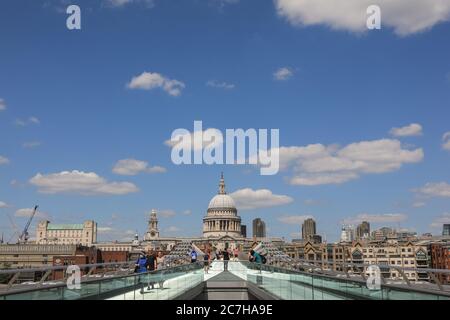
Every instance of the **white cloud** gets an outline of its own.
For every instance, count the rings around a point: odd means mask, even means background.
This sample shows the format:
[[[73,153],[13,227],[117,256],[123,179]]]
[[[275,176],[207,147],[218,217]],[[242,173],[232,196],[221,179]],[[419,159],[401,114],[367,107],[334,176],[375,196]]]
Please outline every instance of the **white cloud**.
[[[303,201],[304,204],[309,206],[313,206],[322,205],[326,203],[327,202],[323,200],[313,199],[307,199]]]
[[[164,209],[166,210],[160,210],[158,213],[158,215],[164,218],[168,218],[173,217],[177,214],[176,213],[174,210],[168,209]]]
[[[313,216],[309,215],[290,215],[288,216],[283,216],[278,218],[278,222],[279,221],[286,224],[295,225],[302,225],[305,220],[310,218],[314,218]]]
[[[6,203],[2,201],[0,201],[0,208],[6,208],[10,206]]]
[[[34,208],[21,208],[23,209],[19,209],[15,212],[15,216],[18,217],[30,217],[32,214],[34,210]],[[44,219],[49,219],[49,215],[47,213],[37,210],[36,213],[35,218]]]
[[[127,182],[110,182],[93,172],[86,172],[75,170],[71,171],[62,171],[62,172],[45,175],[39,173],[29,180],[30,183],[38,187],[39,192],[51,194],[60,193],[72,193],[84,195],[106,194],[115,195],[122,195],[139,191],[139,190],[133,183]]]
[[[133,2],[133,0],[107,0],[105,1],[113,6],[120,7],[118,6],[123,6],[129,4]]]
[[[423,187],[416,189],[412,190],[415,192],[426,197],[450,197],[450,184],[449,184],[445,182],[428,182],[430,183],[426,183]]]
[[[36,117],[33,116],[31,117],[27,120],[31,123],[36,124],[40,124],[40,120]]]
[[[215,88],[228,89],[234,89],[235,87],[235,85],[230,83],[213,80],[209,80],[206,84],[207,86]]]
[[[396,223],[404,221],[408,218],[406,214],[400,213],[375,214],[362,213],[362,214],[357,215],[356,217],[348,218],[343,221],[344,224],[357,224],[362,222],[363,221],[367,221],[371,223]]]
[[[273,76],[275,80],[277,80],[281,81],[290,79],[293,75],[293,71],[290,69],[286,67],[283,67],[274,72]]]
[[[204,0],[206,1],[201,1],[207,3],[207,5],[211,7],[216,8],[220,11],[224,11],[223,10],[226,6],[236,4],[240,2],[240,0]]]
[[[42,143],[38,141],[32,141],[28,142],[24,142],[22,145],[23,148],[32,148],[39,147]]]
[[[418,201],[415,202],[411,205],[415,208],[420,208],[426,206],[426,202]]]
[[[172,96],[178,96],[182,93],[180,92],[185,88],[185,84],[182,82],[174,79],[170,79],[158,73],[144,72],[140,75],[132,78],[132,79],[127,85],[128,88],[133,89],[151,90],[153,89],[160,88]]]
[[[177,135],[173,137],[173,141],[171,140],[167,140],[163,143],[170,147],[175,147],[178,149],[184,149],[200,150],[208,148],[217,148],[223,145],[223,136],[221,131],[214,128],[210,128],[203,131],[198,131],[199,134],[195,134],[195,132],[190,132],[184,135]],[[216,141],[206,141],[205,137],[221,137]]]
[[[98,227],[97,229],[98,233],[98,237],[101,239],[105,239],[108,241],[131,241],[134,237],[136,231],[130,230],[126,230],[118,229],[114,227]]]
[[[1,156],[0,157],[0,165],[8,164],[10,161],[8,158]]]
[[[379,0],[375,3],[371,0],[347,0],[343,1],[333,0],[275,0],[276,9],[279,15],[285,18],[293,25],[301,26],[324,25],[336,30],[345,30],[360,33],[367,31],[366,21],[368,16],[366,11],[369,6],[375,4],[381,8],[381,14],[382,28],[387,27],[391,27],[397,35],[403,36],[425,31],[431,28],[436,24],[450,20],[450,2],[446,0]]]
[[[148,162],[143,161],[134,159],[122,159],[115,164],[113,168],[113,172],[120,175],[126,175],[130,176],[139,174],[140,173],[162,173],[166,172],[166,168],[159,166],[149,166]]]
[[[410,124],[410,125],[398,128],[393,128],[390,130],[390,134],[396,137],[418,136],[419,136],[423,134],[421,125],[416,123],[414,123]]]
[[[445,151],[446,150],[450,151],[450,131],[448,132],[447,132],[443,135],[442,140],[443,142],[442,147]]]
[[[166,227],[165,232],[172,233],[178,232],[182,230],[181,229],[175,226],[171,226],[167,228]]]
[[[430,225],[430,227],[434,228],[438,228],[442,229],[444,223],[445,224],[450,224],[450,213],[444,213],[439,217],[435,218]]]
[[[0,98],[0,111],[2,111],[6,110],[7,107],[6,104],[5,100]]]
[[[36,117],[32,116],[25,120],[21,119],[17,119],[15,120],[15,124],[18,126],[22,126],[22,127],[34,124],[35,125],[36,125],[40,124],[40,120]]]
[[[260,208],[264,208],[284,205],[293,202],[293,200],[291,197],[284,195],[274,195],[271,190],[265,189],[254,190],[249,188],[246,188],[235,191],[229,195],[235,200],[236,204],[238,210],[250,210]]]
[[[381,140],[365,141],[354,143],[341,147],[334,145],[327,146],[320,144],[315,144],[304,146],[281,147],[279,150],[280,160],[280,169],[285,170],[291,168],[293,169],[293,176],[289,178],[289,183],[295,185],[307,185],[338,184],[359,178],[363,174],[379,174],[394,171],[400,169],[404,163],[416,163],[422,161],[424,154],[421,148],[410,150],[403,148],[399,140],[381,139]]]
[[[184,212],[183,210],[183,215],[191,215],[192,213],[192,211],[190,210],[185,210]]]
[[[302,174],[293,176],[289,181],[290,184],[295,185],[313,186],[317,185],[332,184],[340,184],[359,178],[358,174],[349,172],[347,173],[334,173],[328,172],[330,173],[316,174]]]
[[[146,7],[151,8],[155,6],[154,0],[105,0],[105,3],[110,6],[113,7],[121,7],[134,3],[141,3],[145,5]]]
[[[111,227],[98,227],[97,230],[98,233],[109,233],[113,231],[114,229]]]

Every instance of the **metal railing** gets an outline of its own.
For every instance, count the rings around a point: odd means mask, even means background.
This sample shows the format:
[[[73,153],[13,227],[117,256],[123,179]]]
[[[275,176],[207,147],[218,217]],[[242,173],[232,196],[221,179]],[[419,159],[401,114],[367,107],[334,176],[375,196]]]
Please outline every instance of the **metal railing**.
[[[61,280],[50,282],[41,281],[33,284],[11,286],[0,291],[0,300],[26,300],[30,299],[61,300],[84,299],[104,299],[110,296],[125,292],[133,292],[142,288],[153,282],[162,284],[165,281],[200,270],[202,268],[200,264],[185,264],[174,266],[164,266],[164,268],[158,270],[140,273],[134,273],[134,262],[125,262],[121,263],[108,263],[84,265],[79,265],[80,269],[94,270],[99,268],[103,268],[115,266],[127,266],[123,271],[121,268],[107,274],[86,274],[81,277],[80,288],[69,288],[65,281]],[[45,271],[45,274],[50,271],[64,271],[70,266],[61,266],[58,267],[6,270],[0,270],[2,274],[11,274],[13,279],[18,274],[25,271]],[[184,281],[179,289],[180,293],[190,288],[195,281],[191,281],[187,283]],[[196,277],[196,281],[199,281],[199,277]],[[179,292],[174,292],[176,296]]]
[[[348,278],[358,277],[363,281],[367,281],[367,270],[369,267],[376,266],[380,268],[382,274],[389,273],[389,277],[382,276],[381,280],[383,284],[394,284],[395,280],[399,284],[403,284],[410,288],[416,288],[420,286],[427,290],[433,290],[450,293],[450,285],[440,280],[442,278],[450,280],[450,270],[444,269],[437,269],[422,267],[417,268],[407,267],[403,267],[395,265],[342,262],[315,260],[298,259],[288,262],[269,262],[269,264],[289,270],[293,270],[304,271],[309,273],[329,275],[337,277],[342,275]],[[400,277],[396,279],[390,276],[394,270]],[[424,274],[428,277],[419,277]],[[411,277],[412,273],[416,277]],[[406,274],[410,274],[409,278]]]
[[[57,285],[65,283],[69,275],[66,271],[71,265],[63,265],[61,266],[50,266],[33,268],[0,269],[0,279],[4,280],[0,282],[0,293],[16,289],[36,287],[47,287],[53,284]],[[135,269],[136,261],[124,261],[120,262],[101,263],[77,265],[82,273],[81,278],[81,282],[108,277],[133,274]],[[170,268],[175,266],[184,265],[190,263],[186,260],[173,260],[167,259],[163,265],[164,269]],[[34,281],[21,281],[21,275],[32,275]]]
[[[348,298],[357,299],[450,299],[450,286],[440,282],[439,275],[450,276],[450,270],[423,268],[411,268],[387,265],[376,265],[380,268],[397,271],[401,276],[401,282],[396,282],[381,276],[381,285],[379,290],[372,290],[367,287],[367,268],[374,265],[358,263],[339,263],[327,261],[296,260],[288,264],[271,264],[270,259],[267,264],[258,264],[244,260],[232,260],[227,262],[220,260],[214,260],[216,274],[222,272],[225,268],[273,295],[286,299]],[[169,299],[205,281],[209,274],[202,270],[204,266],[203,260],[193,264],[187,263],[177,265],[167,262],[163,269],[139,274],[134,273],[135,261],[79,265],[84,274],[81,278],[81,290],[70,290],[65,283],[67,266],[60,266],[37,268],[0,270],[0,276],[7,275],[9,279],[0,291],[0,300],[17,299],[101,299],[118,292],[124,293],[128,297],[144,299],[145,295],[135,293],[148,283],[156,283],[160,281],[171,281],[173,289],[163,297]],[[38,281],[28,284],[16,283],[21,273],[37,272],[42,275]],[[427,281],[413,281],[404,274],[414,272],[428,275]],[[47,281],[54,272],[62,272],[64,277],[55,281]],[[337,265],[341,270],[333,270]]]

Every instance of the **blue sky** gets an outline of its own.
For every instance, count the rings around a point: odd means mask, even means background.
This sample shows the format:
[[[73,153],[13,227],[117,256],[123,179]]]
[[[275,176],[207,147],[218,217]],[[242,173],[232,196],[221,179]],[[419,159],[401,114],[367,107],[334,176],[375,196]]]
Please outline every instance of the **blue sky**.
[[[161,235],[193,236],[201,233],[202,219],[210,199],[217,191],[220,172],[224,170],[228,192],[236,194],[237,202],[247,209],[238,211],[249,231],[252,218],[261,217],[267,222],[270,236],[297,237],[302,219],[311,215],[317,220],[319,233],[331,242],[338,239],[342,221],[356,224],[362,217],[372,222],[373,227],[390,226],[440,234],[443,222],[450,222],[450,147],[446,133],[450,131],[450,4],[441,8],[442,12],[410,11],[405,1],[398,0],[395,9],[382,0],[382,29],[370,31],[360,26],[360,7],[330,18],[326,7],[317,13],[295,2],[243,0],[239,1],[113,1],[74,1],[82,10],[82,29],[70,31],[66,28],[66,1],[2,1],[0,9],[0,225],[7,241],[13,235],[8,213],[21,230],[26,221],[27,209],[38,203],[43,216],[54,222],[77,222],[94,218],[102,229],[99,238],[105,240],[122,239],[137,231],[141,234],[145,231],[148,212],[153,208],[160,210]],[[205,128],[276,128],[280,129],[280,146],[289,147],[282,155],[295,158],[275,176],[262,176],[252,166],[174,166],[170,158],[171,149],[164,143],[176,128],[193,129],[193,120],[202,120]],[[133,175],[118,174],[112,170],[120,159],[138,159],[141,171]],[[129,88],[130,81],[146,72],[159,81],[153,89]],[[317,155],[303,155],[309,144],[321,150]],[[277,78],[274,73],[285,68],[284,77]],[[170,85],[180,89],[175,93],[170,91]]]

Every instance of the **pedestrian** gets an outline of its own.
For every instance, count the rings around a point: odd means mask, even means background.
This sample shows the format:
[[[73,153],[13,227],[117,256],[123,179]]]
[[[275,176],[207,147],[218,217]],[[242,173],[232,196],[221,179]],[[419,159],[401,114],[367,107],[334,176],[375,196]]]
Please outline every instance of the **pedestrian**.
[[[149,253],[149,255],[147,257],[147,271],[151,272],[155,271],[156,267],[156,254],[154,253]],[[155,283],[154,281],[150,281],[150,279],[152,275],[149,275],[148,288],[147,288],[148,290],[154,289],[154,285]],[[151,285],[151,289],[150,288]]]
[[[237,247],[234,249],[233,255],[234,253],[234,260],[237,261],[238,261],[238,259],[239,251]]]
[[[191,259],[191,263],[196,263],[197,259],[197,252],[193,249],[190,254]]]
[[[251,250],[250,253],[251,259],[252,257],[251,261],[255,263],[260,264],[262,263],[262,259],[260,254],[257,252],[253,250]]]
[[[227,271],[228,269],[228,263],[230,259],[230,254],[228,250],[229,249],[226,249],[222,252],[224,264],[224,271]]]
[[[135,272],[139,274],[142,274],[147,272],[147,259],[145,255],[145,252],[141,252],[135,266]],[[142,294],[144,294],[144,285],[143,278],[142,276],[138,276],[138,278],[140,284],[142,281],[142,286],[140,292]]]
[[[207,274],[209,270],[210,260],[210,253],[208,252],[206,252],[203,258],[204,262],[204,270],[206,274]]]
[[[159,276],[160,278],[158,282],[159,286],[159,289],[163,289],[164,279],[164,271],[165,267],[164,262],[165,264],[165,259],[161,251],[159,252],[158,252],[156,260],[156,267],[159,272]]]
[[[164,268],[164,264],[165,260],[163,255],[161,251],[160,250],[157,254],[156,259],[156,270],[159,270]]]
[[[138,273],[145,273],[147,270],[146,266],[147,264],[147,259],[144,252],[141,252],[138,259],[136,262],[135,267],[135,272]]]

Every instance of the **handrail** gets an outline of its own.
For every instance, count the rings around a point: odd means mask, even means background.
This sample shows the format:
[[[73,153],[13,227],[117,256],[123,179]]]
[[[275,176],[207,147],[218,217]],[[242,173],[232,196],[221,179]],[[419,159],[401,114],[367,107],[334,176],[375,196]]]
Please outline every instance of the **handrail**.
[[[133,277],[139,277],[147,275],[162,274],[169,274],[173,271],[178,269],[182,269],[189,268],[189,266],[194,266],[198,265],[200,269],[202,267],[199,262],[195,263],[184,264],[156,270],[139,273],[132,273],[124,275],[114,275],[110,277],[106,278],[81,278],[81,284],[90,284],[105,281],[105,279],[112,280]],[[42,284],[37,284],[33,287],[25,287],[17,288],[9,290],[0,291],[0,297],[28,292],[32,292],[57,288],[66,287],[67,285],[63,280],[59,283],[55,283],[50,285],[43,286]]]
[[[246,261],[251,265],[257,266],[255,270],[267,271],[267,270],[271,271],[276,272],[305,275],[310,277],[325,278],[336,281],[336,280],[357,283],[362,284],[366,284],[366,280],[362,277],[362,279],[354,278],[339,279],[332,275],[326,274],[322,274],[310,272],[306,272],[298,270],[289,269],[281,267],[271,265],[257,264]],[[397,284],[387,283],[383,283],[382,287],[393,289],[401,291],[411,291],[428,294],[450,297],[450,292],[443,289],[442,285],[438,285],[439,290],[434,290],[430,288],[416,287],[411,285],[407,288],[400,286]],[[430,270],[446,271],[443,273],[449,273],[448,270],[432,269]],[[382,277],[383,281],[385,279]]]
[[[328,260],[323,261],[321,260],[314,260],[298,259],[293,261],[289,264],[294,264],[294,266],[296,262],[304,262],[310,264],[304,266],[314,267],[314,263],[325,265],[330,265],[353,266],[362,267],[377,266],[383,268],[400,269],[406,271],[414,271],[422,273],[430,272],[437,273],[450,274],[450,270],[446,269],[421,268],[401,267],[401,266],[386,264],[372,264],[364,263],[342,262],[335,262]]]
[[[48,270],[63,270],[72,265],[63,265],[61,266],[51,266],[36,268],[27,268],[5,269],[0,269],[0,274],[6,274],[19,272],[23,273],[26,272],[44,272]],[[81,268],[79,269],[94,267],[115,266],[120,265],[135,264],[135,262],[129,261],[125,261],[123,262],[111,262],[107,263],[85,264],[79,265],[77,266]]]
[[[407,271],[413,271],[423,273],[427,273],[431,272],[436,273],[450,274],[450,270],[444,269],[422,268],[401,267],[401,266],[385,264],[370,264],[364,263],[342,262],[335,262],[331,260],[315,260],[297,259],[289,262],[281,263],[290,265],[291,266],[295,266],[299,261],[305,263],[304,266],[313,267],[317,264],[328,265],[350,266],[363,267],[373,266],[377,266],[381,268],[393,268],[402,270]],[[71,265],[65,265],[61,266],[49,266],[37,268],[27,268],[5,269],[0,269],[0,274],[7,274],[21,272],[21,273],[28,272],[44,272],[50,270],[63,270],[67,269]],[[77,265],[81,269],[95,267],[120,266],[127,265],[134,265],[136,261],[122,261],[120,262],[99,263],[91,264],[87,264]],[[250,261],[244,260],[239,260],[239,262],[248,262]],[[269,259],[269,263],[266,265],[271,265]],[[289,270],[287,267],[283,269]]]
[[[294,274],[307,276],[313,279],[325,279],[349,283],[354,283],[360,286],[365,286],[366,281],[362,278],[338,278],[330,274],[314,273],[294,269],[290,269],[271,265],[256,263],[245,260],[229,260],[228,263],[239,262],[248,270],[263,271],[267,271],[275,273]],[[113,275],[107,278],[108,280],[123,279],[133,277],[138,280],[140,276],[176,273],[181,271],[187,273],[191,270],[197,270],[201,269],[203,265],[203,261],[198,261],[194,263],[183,264],[157,270],[140,273],[132,273],[124,275]],[[411,286],[407,287],[394,284],[382,284],[382,288],[394,290],[402,292],[414,292],[428,294],[438,297],[439,296],[450,297],[449,291],[442,291],[432,290],[428,288]],[[33,287],[21,287],[6,291],[0,291],[0,297],[30,292],[66,287],[66,283],[62,281],[58,283],[46,285],[38,284]],[[82,284],[92,284],[104,282],[105,278],[82,278]],[[90,265],[82,265],[85,267],[91,267],[106,264],[92,264]],[[105,265],[118,265],[121,263],[109,263]],[[224,260],[213,260],[222,264]],[[354,264],[352,265],[360,266],[365,264]],[[20,272],[24,269],[18,269]],[[428,269],[432,271],[437,269]],[[136,281],[132,282],[136,285]],[[424,271],[424,268],[419,271]],[[438,269],[438,271],[445,271]],[[413,268],[409,269],[418,270]]]

